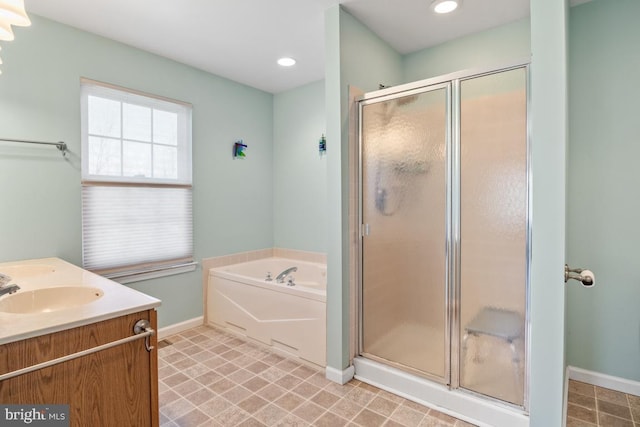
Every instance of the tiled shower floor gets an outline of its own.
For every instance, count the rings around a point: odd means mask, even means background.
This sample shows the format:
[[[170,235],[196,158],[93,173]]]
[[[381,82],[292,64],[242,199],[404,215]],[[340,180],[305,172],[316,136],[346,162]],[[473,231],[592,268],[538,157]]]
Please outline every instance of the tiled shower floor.
[[[342,386],[325,379],[324,373],[214,329],[202,326],[170,337],[159,343],[159,376],[160,426],[224,426],[354,426],[459,427],[472,425],[356,380]]]
[[[472,425],[356,380],[341,386],[324,379],[324,373],[212,328],[202,326],[170,337],[159,343],[159,357],[160,425],[168,427],[217,426],[221,427],[242,426],[354,426],[459,427]],[[570,380],[567,427],[640,427],[640,397],[630,395]]]

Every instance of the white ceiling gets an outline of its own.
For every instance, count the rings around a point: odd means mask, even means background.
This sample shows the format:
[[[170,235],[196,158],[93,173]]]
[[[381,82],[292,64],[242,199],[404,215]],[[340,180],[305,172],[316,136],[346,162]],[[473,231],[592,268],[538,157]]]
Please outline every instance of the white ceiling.
[[[430,11],[430,0],[130,0],[25,0],[26,11],[148,51],[271,93],[276,93],[324,78],[324,10],[338,3],[401,53],[413,52],[457,37],[500,25],[527,16],[529,12],[529,0],[465,0],[459,10],[447,16],[437,16]],[[282,68],[276,64],[276,59],[283,56],[293,56],[298,62],[294,67]],[[572,0],[572,4],[585,2],[590,0]]]

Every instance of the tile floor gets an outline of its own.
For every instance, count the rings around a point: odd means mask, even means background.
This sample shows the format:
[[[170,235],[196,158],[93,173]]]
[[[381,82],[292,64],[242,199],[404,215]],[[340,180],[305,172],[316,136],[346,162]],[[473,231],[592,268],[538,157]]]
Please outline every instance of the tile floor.
[[[597,426],[608,427],[640,427],[640,397],[571,380],[569,386],[567,417],[567,427],[593,427]]]
[[[170,337],[159,343],[159,379],[160,425],[164,427],[218,426],[222,427],[239,426],[353,426],[460,427],[473,425],[355,380],[343,386],[326,380],[322,372],[215,329],[202,326]]]
[[[213,328],[202,326],[170,337],[159,343],[159,377],[160,425],[164,427],[230,426],[353,426],[460,427],[472,425],[356,380],[342,386],[326,380],[322,372]],[[640,397],[626,394],[571,380],[569,386],[567,427],[640,427]]]

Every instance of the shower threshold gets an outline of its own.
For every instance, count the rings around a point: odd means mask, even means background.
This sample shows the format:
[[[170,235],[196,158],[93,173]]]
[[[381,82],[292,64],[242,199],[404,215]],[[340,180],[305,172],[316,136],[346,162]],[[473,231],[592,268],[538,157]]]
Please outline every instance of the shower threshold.
[[[485,398],[460,390],[450,390],[448,387],[402,371],[378,362],[362,357],[357,357],[352,361],[355,368],[355,378],[359,380],[437,410],[482,427],[529,427],[529,416],[523,411],[508,405],[504,405],[497,401]]]

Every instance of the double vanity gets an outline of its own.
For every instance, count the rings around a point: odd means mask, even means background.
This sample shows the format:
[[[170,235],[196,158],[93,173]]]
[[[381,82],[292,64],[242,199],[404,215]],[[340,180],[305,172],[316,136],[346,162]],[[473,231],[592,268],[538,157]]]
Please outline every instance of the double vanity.
[[[112,426],[116,425],[155,426],[159,425],[157,364],[156,309],[161,304],[159,300],[82,269],[58,258],[46,258],[19,262],[0,263],[0,274],[12,278],[0,287],[0,400],[1,404],[40,405],[69,405],[70,426]]]

